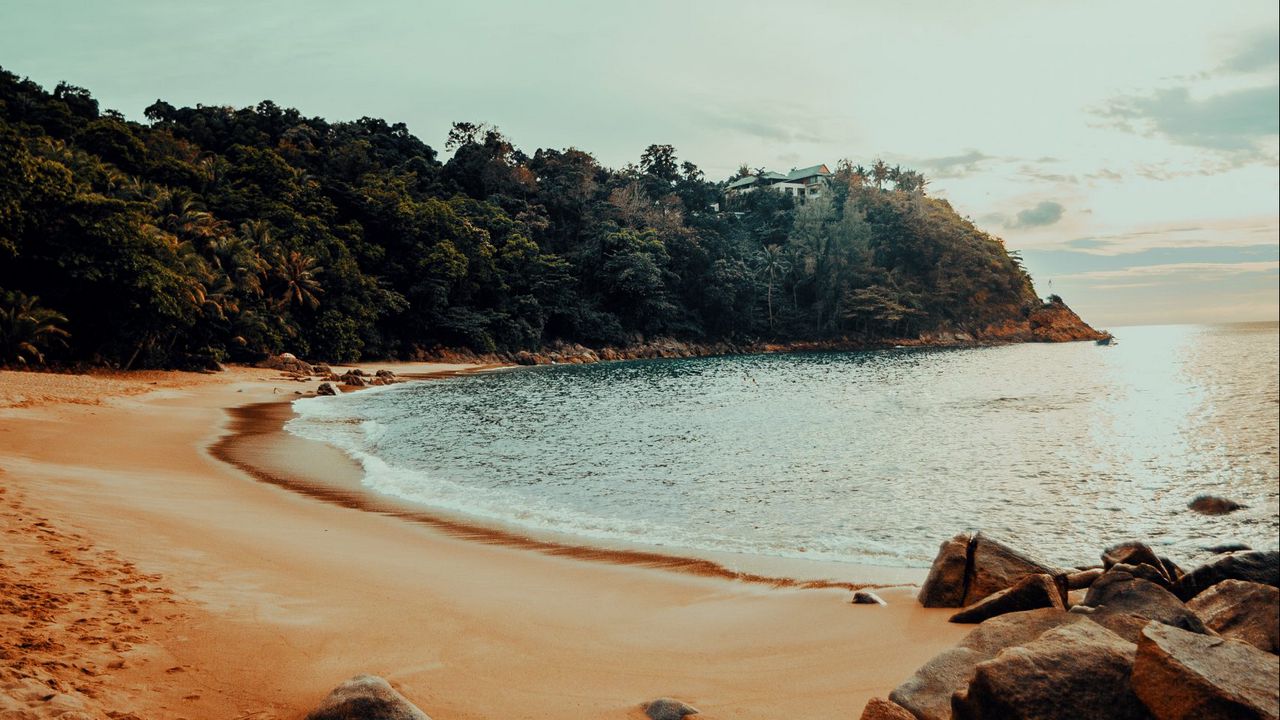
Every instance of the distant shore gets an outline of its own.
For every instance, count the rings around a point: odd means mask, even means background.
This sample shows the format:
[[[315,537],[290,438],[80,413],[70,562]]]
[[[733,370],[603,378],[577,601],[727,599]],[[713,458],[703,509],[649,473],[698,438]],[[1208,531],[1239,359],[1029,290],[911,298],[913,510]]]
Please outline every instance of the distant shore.
[[[0,700],[48,717],[71,708],[94,714],[131,711],[141,716],[299,718],[340,681],[368,671],[389,678],[437,719],[494,717],[635,717],[640,702],[673,694],[697,704],[706,718],[856,715],[870,696],[883,695],[920,664],[961,637],[967,629],[946,623],[947,612],[918,607],[910,587],[882,590],[889,607],[850,606],[847,587],[803,588],[765,576],[730,579],[724,565],[607,549],[603,554],[561,543],[411,517],[391,508],[353,508],[337,497],[317,498],[353,478],[351,461],[327,446],[281,437],[287,399],[316,388],[263,369],[233,368],[218,374],[166,373],[71,375],[0,372],[1,526],[16,540],[0,552],[0,584],[7,593],[23,587],[43,600],[0,609],[0,624],[23,632],[3,635]],[[268,465],[291,468],[289,490],[222,462],[230,437],[255,458],[258,477]],[[400,375],[468,370],[471,364],[388,364]],[[37,699],[36,687],[55,687],[55,699]],[[370,500],[357,486],[347,488],[365,504]]]

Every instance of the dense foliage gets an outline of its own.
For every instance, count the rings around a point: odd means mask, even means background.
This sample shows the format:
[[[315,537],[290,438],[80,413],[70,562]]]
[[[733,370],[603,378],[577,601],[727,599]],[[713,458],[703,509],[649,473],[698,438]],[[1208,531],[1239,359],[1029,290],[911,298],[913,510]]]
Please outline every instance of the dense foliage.
[[[80,88],[61,83],[51,92],[0,69],[0,302],[31,319],[11,332],[32,337],[6,340],[7,361],[36,356],[131,366],[199,365],[226,359],[251,360],[281,350],[332,360],[411,355],[441,347],[507,352],[564,340],[596,346],[633,344],[643,337],[744,341],[906,336],[941,328],[964,329],[1019,316],[1035,301],[1030,279],[1002,244],[957,215],[945,201],[925,196],[926,180],[916,172],[840,165],[827,196],[799,206],[793,198],[762,190],[744,195],[722,213],[722,187],[664,145],[650,146],[635,165],[612,171],[579,149],[521,151],[493,127],[459,122],[448,136],[448,163],[401,125],[371,118],[332,123],[266,102],[252,108],[177,108],[159,100],[146,110],[147,124],[127,121]]]

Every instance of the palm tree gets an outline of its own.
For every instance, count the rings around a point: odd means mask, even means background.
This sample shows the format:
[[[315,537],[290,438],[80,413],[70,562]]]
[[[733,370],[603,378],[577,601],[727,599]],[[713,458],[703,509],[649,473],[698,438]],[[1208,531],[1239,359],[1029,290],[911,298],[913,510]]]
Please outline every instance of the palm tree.
[[[874,181],[878,189],[883,189],[884,182],[889,178],[890,170],[889,166],[881,159],[877,159],[871,170]]]
[[[274,270],[280,282],[282,291],[278,302],[282,308],[296,304],[314,309],[319,306],[319,297],[323,290],[316,276],[323,272],[316,259],[297,251],[291,251],[286,255],[277,256]]]
[[[787,273],[790,268],[790,264],[782,247],[776,244],[772,244],[765,247],[757,256],[758,271],[767,276],[767,305],[770,328],[772,332],[774,324],[774,316],[772,306],[772,294],[776,278]]]
[[[71,335],[59,325],[67,322],[67,318],[54,310],[40,306],[38,297],[26,295],[20,292],[0,293],[0,362],[15,362],[25,365],[31,362],[43,365],[44,359],[43,351],[55,343],[65,346],[65,339]]]

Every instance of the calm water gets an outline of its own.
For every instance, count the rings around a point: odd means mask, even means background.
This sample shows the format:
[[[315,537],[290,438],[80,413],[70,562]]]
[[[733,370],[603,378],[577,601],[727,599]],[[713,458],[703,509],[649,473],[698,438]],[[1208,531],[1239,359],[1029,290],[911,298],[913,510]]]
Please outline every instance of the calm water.
[[[590,538],[632,541],[683,551],[711,550],[898,566],[926,566],[941,540],[964,528],[993,530],[1060,563],[1094,562],[1103,544],[1135,537],[1147,539],[1184,562],[1202,558],[1205,546],[1233,540],[1271,549],[1278,543],[1278,333],[1276,324],[1121,328],[1117,347],[1082,343],[953,350],[901,350],[652,361],[523,369],[300,401],[290,431],[336,444],[364,463],[369,488],[451,511]],[[1203,517],[1184,507],[1202,491],[1226,495],[1251,506],[1226,517]]]

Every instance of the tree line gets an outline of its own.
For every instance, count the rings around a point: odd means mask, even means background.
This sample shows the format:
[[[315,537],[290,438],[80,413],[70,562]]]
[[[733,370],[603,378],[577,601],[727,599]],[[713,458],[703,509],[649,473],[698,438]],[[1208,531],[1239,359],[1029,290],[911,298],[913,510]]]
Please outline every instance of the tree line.
[[[868,342],[941,329],[965,329],[1024,315],[1037,301],[1028,275],[1001,243],[926,193],[927,180],[916,171],[841,162],[823,196],[804,201],[768,191],[748,193],[722,209],[724,181],[712,181],[668,145],[653,144],[632,164],[612,170],[578,148],[523,151],[492,125],[457,122],[446,139],[447,163],[402,124],[367,117],[351,122],[331,122],[265,101],[253,107],[150,105],[141,123],[103,109],[88,91],[62,82],[51,91],[0,68],[0,363],[82,362],[124,367],[186,367],[255,359],[282,351],[334,361],[422,355],[444,347],[506,353],[559,341],[619,347],[662,335],[693,341],[815,340],[848,337]]]

